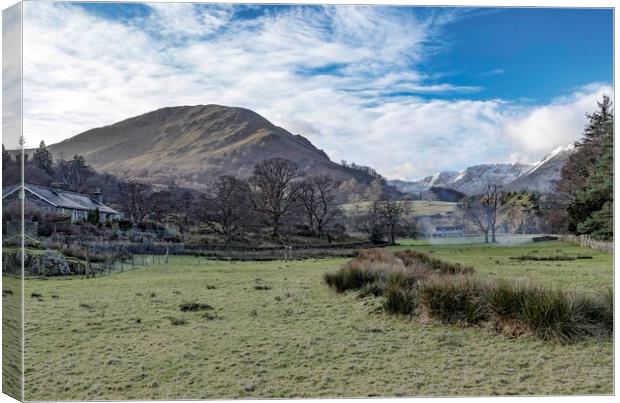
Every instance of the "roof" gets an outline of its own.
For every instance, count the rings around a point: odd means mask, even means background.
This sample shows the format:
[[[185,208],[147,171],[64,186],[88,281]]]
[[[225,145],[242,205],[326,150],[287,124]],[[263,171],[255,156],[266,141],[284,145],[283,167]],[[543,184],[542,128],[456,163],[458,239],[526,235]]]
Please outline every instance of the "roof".
[[[99,209],[100,212],[111,214],[120,214],[119,212],[94,199],[90,195],[58,189],[56,189],[35,185],[25,184],[24,189],[29,192],[40,198],[48,203],[57,207],[79,210],[90,210]],[[3,189],[3,199],[21,188],[21,185],[15,185],[10,187]]]

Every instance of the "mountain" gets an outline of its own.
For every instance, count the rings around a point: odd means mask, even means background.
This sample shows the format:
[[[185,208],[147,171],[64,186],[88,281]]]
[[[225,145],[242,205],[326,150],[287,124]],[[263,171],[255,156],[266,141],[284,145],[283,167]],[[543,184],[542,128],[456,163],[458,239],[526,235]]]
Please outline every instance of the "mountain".
[[[525,172],[511,183],[506,186],[506,190],[524,190],[535,191],[541,193],[549,193],[553,192],[560,176],[561,170],[564,165],[570,156],[574,151],[574,144],[569,144],[571,145],[558,147],[545,156],[542,160],[532,165],[530,169]]]
[[[506,185],[513,181],[530,168],[530,165],[520,164],[484,164],[472,166],[460,172],[448,171],[444,171],[417,181],[412,182],[398,181],[390,181],[390,183],[398,189],[404,192],[416,194],[427,191],[433,187],[438,187],[456,190],[467,195],[477,194],[482,192],[487,184],[492,181],[502,185]]]
[[[270,122],[258,114],[248,109],[215,105],[198,105],[163,108],[107,126],[89,130],[59,143],[48,147],[55,158],[69,158],[76,154],[83,155],[88,164],[100,171],[131,179],[139,179],[149,183],[169,183],[172,179],[180,186],[201,188],[216,176],[226,174],[247,177],[251,175],[255,164],[272,157],[282,157],[297,162],[307,174],[329,174],[339,180],[355,179],[363,183],[369,183],[373,178],[365,172],[333,163],[326,154],[301,135],[294,135]]]
[[[548,154],[540,161],[534,164],[507,163],[501,164],[485,164],[472,166],[460,172],[444,171],[417,181],[410,182],[398,180],[389,181],[392,185],[404,192],[419,195],[434,187],[448,188],[470,195],[481,193],[484,189],[487,183],[494,182],[502,185],[503,189],[512,191],[527,190],[542,193],[548,193],[552,192],[560,176],[561,169],[568,158],[574,151],[574,145],[569,145],[556,148]]]

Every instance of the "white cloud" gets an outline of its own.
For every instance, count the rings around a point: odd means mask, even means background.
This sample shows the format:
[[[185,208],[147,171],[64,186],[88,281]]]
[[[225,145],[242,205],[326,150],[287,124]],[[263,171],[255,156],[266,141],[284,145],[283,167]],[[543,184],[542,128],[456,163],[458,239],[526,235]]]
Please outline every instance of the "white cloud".
[[[547,105],[539,106],[514,112],[514,117],[508,117],[504,123],[504,130],[508,138],[520,148],[525,155],[530,156],[550,151],[556,147],[573,143],[581,137],[586,120],[586,113],[591,113],[604,94],[613,97],[613,90],[610,86],[602,84],[590,84],[567,96],[558,99]]]
[[[56,3],[25,2],[24,125],[28,146],[36,145],[43,138],[49,145],[83,131],[166,106],[216,103],[250,108],[293,133],[303,134],[337,161],[342,159],[372,166],[388,177],[412,179],[440,170],[459,169],[478,163],[507,161],[515,153],[532,162],[557,145],[569,143],[581,130],[583,121],[572,116],[592,109],[601,85],[585,88],[548,106],[524,107],[499,100],[427,100],[409,94],[465,94],[477,91],[477,87],[453,85],[439,81],[442,75],[425,73],[415,66],[443,46],[439,37],[443,26],[460,16],[453,13],[438,13],[422,18],[387,7],[293,7],[250,19],[234,19],[232,6],[195,6],[191,4],[153,4],[153,13],[144,18],[121,22],[95,16],[80,8]],[[550,121],[572,118],[555,131]],[[543,129],[546,137],[539,145],[537,139]]]

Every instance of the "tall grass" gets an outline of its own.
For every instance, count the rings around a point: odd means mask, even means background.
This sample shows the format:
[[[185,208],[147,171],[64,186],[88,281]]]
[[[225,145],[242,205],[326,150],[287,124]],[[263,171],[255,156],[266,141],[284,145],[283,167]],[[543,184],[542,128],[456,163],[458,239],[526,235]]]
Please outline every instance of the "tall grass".
[[[420,306],[433,318],[445,323],[478,324],[484,322],[493,322],[497,330],[511,332],[516,327],[543,340],[551,340],[563,343],[569,343],[588,335],[611,335],[613,328],[613,299],[608,293],[603,297],[570,294],[560,290],[527,283],[510,283],[506,281],[494,282],[483,281],[474,277],[446,276],[430,279],[419,285]]]
[[[404,264],[408,266],[419,265],[424,265],[429,269],[439,274],[452,275],[462,274],[463,275],[470,275],[474,273],[473,267],[456,263],[446,262],[433,257],[428,254],[417,251],[409,250],[401,251],[395,253],[396,256],[402,260]]]
[[[477,278],[472,267],[443,261],[416,251],[404,251],[393,253],[386,250],[368,250],[362,252],[336,272],[324,274],[324,282],[338,292],[357,290],[360,296],[383,296],[383,308],[389,313],[409,315],[423,313],[430,318],[442,323],[468,326],[493,324],[496,330],[507,333],[528,333],[540,339],[568,343],[587,335],[611,335],[613,331],[613,292],[609,289],[604,295],[596,297],[587,295],[570,294],[557,289],[544,287],[527,282],[488,281]]]
[[[459,275],[457,276],[433,276],[419,286],[420,304],[429,316],[445,323],[458,324],[476,324],[488,319],[489,313],[485,301],[488,286],[471,276]]]

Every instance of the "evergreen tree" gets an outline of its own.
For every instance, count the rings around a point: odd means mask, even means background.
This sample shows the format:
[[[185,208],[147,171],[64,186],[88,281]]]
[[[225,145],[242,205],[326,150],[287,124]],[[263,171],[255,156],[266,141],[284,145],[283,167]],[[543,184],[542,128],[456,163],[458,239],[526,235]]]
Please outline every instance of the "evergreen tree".
[[[51,153],[47,149],[44,141],[41,141],[38,149],[34,152],[33,159],[36,165],[50,175],[54,175],[53,163],[53,159]]]
[[[578,193],[574,207],[578,209],[583,218],[576,226],[576,232],[580,234],[589,234],[600,239],[613,239],[613,130],[609,130],[606,134],[602,143],[603,149],[603,154],[596,166],[592,175],[589,179],[589,184],[585,189]]]
[[[567,229],[571,232],[578,234],[589,234],[601,239],[611,239],[613,235],[613,109],[610,98],[604,95],[602,102],[598,103],[599,110],[592,114],[588,114],[589,121],[584,131],[584,138],[576,144],[577,150],[571,157],[562,171],[562,177],[558,187],[560,191],[567,189],[564,193],[567,216]]]

